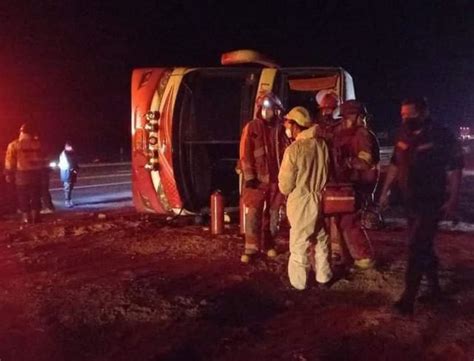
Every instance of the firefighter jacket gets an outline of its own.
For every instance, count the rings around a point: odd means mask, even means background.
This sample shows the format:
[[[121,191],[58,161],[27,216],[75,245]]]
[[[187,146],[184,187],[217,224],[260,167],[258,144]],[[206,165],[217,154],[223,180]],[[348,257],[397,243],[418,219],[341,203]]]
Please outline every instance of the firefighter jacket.
[[[278,124],[274,125],[269,124],[264,120],[257,117],[246,125],[243,130],[240,143],[240,159],[239,166],[243,176],[243,180],[247,181],[255,179],[264,184],[277,183],[279,167],[286,145],[287,147],[288,141],[284,134],[282,127]]]
[[[39,139],[30,135],[22,133],[19,138],[11,142],[8,146],[5,161],[5,173],[10,176],[15,176],[15,181],[17,185],[28,185],[38,181],[41,170],[45,167],[45,160],[42,154],[41,145]]]
[[[364,188],[368,188],[367,191],[372,192],[378,180],[379,174],[380,150],[376,135],[364,126],[359,126],[354,128],[344,129],[339,129],[335,134],[333,145],[336,179],[341,182],[353,182],[357,186]],[[355,165],[357,162],[364,165],[365,169],[358,169]]]

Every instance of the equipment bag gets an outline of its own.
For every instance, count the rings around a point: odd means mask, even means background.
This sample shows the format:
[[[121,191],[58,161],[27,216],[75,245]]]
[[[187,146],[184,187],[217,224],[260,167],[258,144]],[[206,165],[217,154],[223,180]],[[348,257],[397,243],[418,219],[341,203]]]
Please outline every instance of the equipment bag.
[[[323,213],[326,215],[331,215],[347,213],[351,213],[355,212],[356,208],[356,194],[353,185],[350,183],[328,183],[325,187],[322,193],[322,197]]]

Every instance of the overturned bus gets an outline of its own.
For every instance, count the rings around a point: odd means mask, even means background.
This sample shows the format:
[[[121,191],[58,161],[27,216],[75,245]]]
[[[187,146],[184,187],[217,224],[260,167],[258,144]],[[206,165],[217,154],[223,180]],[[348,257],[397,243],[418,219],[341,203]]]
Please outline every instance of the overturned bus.
[[[226,200],[226,207],[239,207],[239,177],[235,170],[239,155],[239,141],[243,126],[254,117],[256,99],[261,92],[272,91],[280,97],[286,109],[299,105],[304,106],[313,113],[317,108],[314,95],[321,90],[334,91],[342,101],[355,98],[352,78],[344,69],[336,67],[281,68],[268,59],[253,51],[245,50],[222,54],[221,63],[228,66],[212,68],[146,68],[133,70],[131,89],[132,101],[131,119],[132,147],[132,181],[134,205],[138,211],[165,214],[200,213],[208,207],[210,194],[217,189],[221,190]]]

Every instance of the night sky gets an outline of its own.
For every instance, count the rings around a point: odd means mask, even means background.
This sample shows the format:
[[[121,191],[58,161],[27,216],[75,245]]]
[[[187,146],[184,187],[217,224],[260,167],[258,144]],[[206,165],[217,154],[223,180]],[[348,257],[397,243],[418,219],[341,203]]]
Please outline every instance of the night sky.
[[[159,1],[139,2],[43,1],[31,2],[19,0],[8,5],[1,4],[0,53],[0,145],[3,149],[17,133],[19,125],[27,119],[40,124],[40,133],[49,152],[58,152],[66,138],[76,143],[79,152],[88,155],[117,154],[122,146],[128,151],[130,122],[130,76],[133,68],[148,66],[218,66],[221,53],[241,48],[255,49],[270,56],[283,66],[342,66],[353,75],[357,97],[366,103],[374,116],[377,130],[393,128],[398,121],[399,100],[407,95],[421,94],[428,97],[435,118],[454,126],[474,122],[474,1],[465,0],[425,1],[294,1],[286,3],[253,1],[251,7],[236,1]]]

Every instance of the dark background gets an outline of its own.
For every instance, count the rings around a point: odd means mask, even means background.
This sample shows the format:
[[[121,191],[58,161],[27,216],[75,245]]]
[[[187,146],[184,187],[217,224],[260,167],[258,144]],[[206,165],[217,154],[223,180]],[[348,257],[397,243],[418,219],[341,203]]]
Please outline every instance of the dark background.
[[[73,1],[3,2],[0,6],[1,27],[0,34],[0,143],[1,150],[16,136],[21,123],[28,119],[40,124],[41,135],[51,155],[58,153],[67,138],[76,143],[78,152],[86,158],[101,157],[116,158],[122,147],[129,153],[130,77],[133,68],[147,66],[218,66],[222,52],[243,48],[252,48],[268,55],[284,66],[342,66],[353,75],[357,97],[365,102],[375,117],[374,125],[378,131],[394,128],[398,121],[399,100],[407,95],[420,94],[428,97],[435,117],[455,127],[462,124],[472,124],[474,119],[474,15],[473,0],[427,1],[331,1],[258,2],[216,1],[167,1],[103,2]]]

